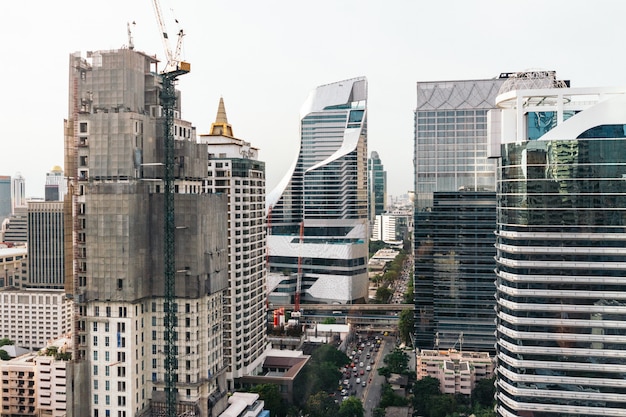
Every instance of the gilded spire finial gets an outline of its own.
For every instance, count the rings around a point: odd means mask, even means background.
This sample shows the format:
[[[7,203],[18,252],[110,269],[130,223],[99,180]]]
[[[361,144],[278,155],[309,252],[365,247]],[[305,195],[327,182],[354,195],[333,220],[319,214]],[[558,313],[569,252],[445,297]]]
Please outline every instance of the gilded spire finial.
[[[211,128],[209,135],[216,136],[223,136],[234,137],[232,127],[228,122],[225,107],[224,102],[222,97],[220,97],[216,119]]]

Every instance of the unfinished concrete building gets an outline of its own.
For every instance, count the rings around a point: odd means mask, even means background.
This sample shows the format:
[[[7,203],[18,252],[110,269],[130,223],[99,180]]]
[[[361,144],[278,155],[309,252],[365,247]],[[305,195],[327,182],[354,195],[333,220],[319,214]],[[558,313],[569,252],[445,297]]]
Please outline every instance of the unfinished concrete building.
[[[222,297],[227,285],[227,203],[226,196],[204,193],[203,184],[207,176],[207,146],[196,142],[195,127],[180,118],[180,93],[175,114],[175,242],[176,346],[167,346],[164,341],[164,182],[164,127],[159,100],[161,82],[155,57],[130,49],[71,54],[69,70],[69,116],[66,122],[65,171],[70,183],[66,207],[71,228],[71,250],[66,250],[72,268],[66,279],[66,291],[76,299],[75,346],[76,375],[80,382],[74,385],[89,400],[79,414],[93,417],[159,416],[165,408],[164,381],[165,355],[173,348],[176,354],[177,406],[180,414],[199,416],[217,415],[226,405],[223,353]]]

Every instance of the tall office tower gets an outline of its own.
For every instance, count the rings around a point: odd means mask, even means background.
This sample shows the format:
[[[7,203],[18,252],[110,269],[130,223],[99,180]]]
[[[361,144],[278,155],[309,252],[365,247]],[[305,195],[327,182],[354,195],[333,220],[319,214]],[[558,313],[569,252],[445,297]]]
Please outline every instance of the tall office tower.
[[[494,351],[495,338],[493,285],[495,213],[490,215],[495,206],[495,162],[487,158],[487,112],[494,107],[495,97],[506,73],[499,78],[479,80],[417,82],[417,106],[415,112],[415,206],[414,229],[415,261],[414,287],[416,344],[421,349],[462,347],[467,350]]]
[[[46,174],[45,191],[45,201],[63,201],[65,195],[67,191],[66,179],[63,172],[62,168],[58,166],[54,166],[50,172]]]
[[[48,201],[44,202],[34,201],[29,201],[28,206],[28,281],[24,287],[30,288],[64,289],[65,275],[64,214],[64,207],[63,202]]]
[[[368,282],[367,266],[368,248],[367,169],[367,82],[364,76],[321,86],[311,92],[301,110],[301,141],[298,157],[290,171],[268,196],[268,241],[270,272],[268,279],[270,298],[278,303],[295,303],[297,292],[303,302],[334,303],[366,302],[367,298]]]
[[[12,212],[11,189],[11,176],[0,176],[0,226],[4,220],[10,216]]]
[[[626,370],[626,290],[624,254],[626,250],[626,187],[626,88],[568,88],[550,72],[526,73],[504,85],[496,103],[501,112],[492,114],[494,146],[494,157],[500,151],[498,175],[498,220],[496,249],[498,366],[497,371],[497,413],[501,416],[624,416],[626,404],[624,377]]]
[[[69,56],[69,115],[66,125],[66,174],[70,179],[73,240],[72,264],[75,279],[65,285],[76,301],[75,357],[82,383],[76,384],[89,410],[81,410],[85,416],[161,416],[166,407],[165,360],[173,349],[178,412],[206,416],[226,401],[223,356],[223,316],[222,297],[227,285],[227,204],[225,196],[203,193],[203,186],[207,178],[207,146],[196,142],[195,127],[180,117],[180,96],[178,92],[172,132],[174,136],[174,213],[165,213],[164,178],[164,124],[159,99],[162,86],[155,57],[130,49],[89,52],[85,59],[78,53]],[[169,345],[164,336],[166,314],[164,249],[165,221],[175,221],[175,345]]]
[[[373,151],[370,158],[368,160],[368,204],[370,215],[370,222],[373,223],[377,215],[380,215],[386,212],[387,208],[387,174],[377,152]]]
[[[11,189],[12,207],[13,213],[19,208],[23,209],[27,207],[26,197],[25,190],[25,180],[23,176],[18,172],[15,177],[12,178],[11,185]]]
[[[228,226],[228,238],[229,262],[228,266],[229,284],[224,297],[224,360],[227,367],[226,377],[229,391],[233,389],[237,379],[245,375],[251,375],[261,365],[268,347],[266,328],[266,249],[265,222],[265,163],[258,160],[258,150],[249,143],[234,136],[232,127],[228,122],[223,100],[220,99],[216,120],[212,125],[209,134],[200,135],[199,142],[208,144],[208,166],[209,178],[206,188],[209,193],[222,193],[227,196],[229,209]]]

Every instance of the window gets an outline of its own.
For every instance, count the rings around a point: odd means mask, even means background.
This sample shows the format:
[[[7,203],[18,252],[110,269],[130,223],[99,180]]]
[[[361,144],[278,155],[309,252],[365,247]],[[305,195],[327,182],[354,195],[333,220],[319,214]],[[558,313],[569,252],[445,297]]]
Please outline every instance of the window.
[[[110,391],[110,381],[108,380],[106,381],[105,382],[105,391]]]
[[[96,390],[98,389],[98,381],[99,380],[95,379],[93,381],[93,389]]]
[[[98,375],[98,367],[99,366],[95,365],[93,367],[93,375]]]
[[[96,361],[98,360],[98,351],[93,351],[93,360]]]
[[[79,127],[80,134],[81,133],[87,133],[88,131],[88,126],[87,122],[80,122]]]
[[[98,323],[96,322],[94,322],[93,325],[93,331],[97,331],[98,329],[98,325],[97,327]]]
[[[97,346],[98,344],[98,340],[97,336],[93,336],[93,346]]]
[[[110,338],[107,336],[105,336],[105,346],[107,346],[107,348],[110,344]]]
[[[111,317],[111,308],[112,307],[108,306],[106,308],[106,315],[107,317]]]
[[[108,362],[110,361],[110,355],[109,351],[106,351],[105,354],[105,361]]]
[[[98,402],[98,394],[94,394],[93,399],[94,404],[96,404],[97,406]]]
[[[106,405],[110,405],[110,397],[111,396],[107,395],[105,397],[105,403]]]

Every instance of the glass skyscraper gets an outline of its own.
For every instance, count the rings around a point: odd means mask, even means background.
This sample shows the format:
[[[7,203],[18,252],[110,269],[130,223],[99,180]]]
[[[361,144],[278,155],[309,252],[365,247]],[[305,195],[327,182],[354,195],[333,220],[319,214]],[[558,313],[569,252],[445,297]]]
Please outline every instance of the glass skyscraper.
[[[414,220],[415,264],[414,282],[416,347],[421,349],[450,348],[489,351],[495,350],[494,276],[495,182],[495,162],[488,158],[487,125],[487,112],[494,107],[495,99],[507,73],[495,79],[428,82],[417,82],[417,106],[415,112],[415,216]]]
[[[492,140],[501,144],[497,184],[497,349],[497,412],[499,416],[555,417],[560,416],[626,416],[626,110],[626,89],[571,89],[553,79],[553,74],[526,74],[524,77],[549,80],[542,88],[530,89],[524,80],[513,80],[505,86],[497,99],[498,110],[492,113]]]
[[[294,303],[298,291],[303,302],[340,303],[365,302],[367,298],[368,282],[367,268],[368,246],[367,159],[367,82],[364,76],[321,86],[311,92],[301,110],[300,147],[298,157],[292,168],[277,187],[267,196],[268,212],[268,240],[270,273],[268,277],[270,301],[278,303]]]
[[[387,175],[378,153],[379,152],[373,151],[370,158],[368,160],[368,202],[370,214],[370,222],[374,222],[376,216],[386,212],[387,204]]]

